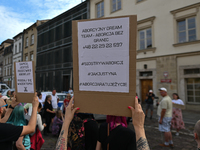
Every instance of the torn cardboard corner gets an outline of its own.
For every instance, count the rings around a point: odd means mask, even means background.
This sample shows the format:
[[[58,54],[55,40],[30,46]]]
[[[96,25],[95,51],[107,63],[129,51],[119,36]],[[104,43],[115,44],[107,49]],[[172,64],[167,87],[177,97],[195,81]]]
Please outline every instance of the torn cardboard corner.
[[[36,90],[35,79],[35,66],[33,61],[29,61],[27,62],[15,62],[14,65],[15,83],[15,88],[16,98],[18,102],[29,103],[31,103],[33,98],[35,95]]]
[[[73,54],[73,78],[75,102],[75,107],[80,107],[80,111],[84,113],[88,113],[110,115],[131,117],[131,112],[128,108],[129,105],[134,107],[134,103],[136,92],[136,45],[137,23],[137,15],[132,15],[130,16],[126,16],[105,18],[84,20],[76,20],[72,22]]]

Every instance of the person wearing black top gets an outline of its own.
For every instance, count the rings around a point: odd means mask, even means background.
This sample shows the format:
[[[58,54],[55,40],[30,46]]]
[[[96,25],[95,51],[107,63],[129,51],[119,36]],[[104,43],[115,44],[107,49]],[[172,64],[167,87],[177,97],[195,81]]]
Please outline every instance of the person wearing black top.
[[[154,110],[153,105],[154,101],[153,103],[155,96],[152,90],[149,90],[149,92],[146,96],[146,101],[145,99],[146,105],[146,112],[145,116],[146,114],[145,118],[147,118],[148,110],[149,109],[151,109],[151,115],[150,119],[152,119],[153,113],[153,108]]]
[[[35,97],[34,95],[32,103],[33,109],[32,114],[29,122],[27,126],[16,126],[9,124],[5,123],[8,119],[14,108],[16,106],[20,103],[16,100],[15,96],[12,100],[12,102],[11,104],[7,110],[5,116],[2,118],[1,119],[3,111],[5,108],[5,103],[1,98],[0,101],[0,149],[5,150],[12,150],[12,145],[13,141],[17,141],[20,136],[22,136],[33,133],[35,130],[36,123],[37,107],[39,103],[38,99],[35,94]]]
[[[96,150],[100,150],[102,148],[103,150],[107,150],[107,146],[109,146],[109,150],[136,150],[136,136],[134,132],[131,129],[127,128],[126,117],[111,116],[107,116],[107,122],[109,123],[105,123],[101,124],[99,131],[97,146]],[[108,133],[109,131],[109,135]]]
[[[52,119],[55,115],[55,111],[53,111],[53,109],[51,101],[52,98],[51,95],[47,95],[49,96],[46,96],[44,107],[44,113],[46,124],[47,125],[45,129],[44,130],[44,134],[47,135],[47,133],[50,133],[49,129],[51,122]]]

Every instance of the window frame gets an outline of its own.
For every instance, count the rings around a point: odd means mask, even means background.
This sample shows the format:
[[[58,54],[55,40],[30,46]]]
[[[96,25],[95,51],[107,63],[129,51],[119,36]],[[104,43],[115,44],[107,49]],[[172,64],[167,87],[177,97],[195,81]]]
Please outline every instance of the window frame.
[[[17,54],[17,45],[16,43],[15,48],[14,54]]]
[[[26,37],[26,42],[25,45],[26,43],[25,47],[28,47],[28,37]]]
[[[195,91],[195,86],[194,79],[197,79],[195,78],[190,77],[192,78],[187,78],[186,80],[186,89],[187,99],[187,103],[192,104],[200,104],[200,102],[198,102],[196,101],[196,97],[200,97],[200,96],[196,96],[195,93],[196,89]],[[189,90],[190,91],[194,92],[193,93],[193,95],[188,95],[188,92],[188,86],[187,88],[188,85],[192,85],[193,87],[193,89],[191,90]],[[189,101],[188,102],[188,97],[193,97],[194,102],[193,100],[193,102]],[[193,79],[193,83],[188,84],[188,79]],[[200,90],[199,91],[200,93]]]
[[[34,59],[34,54],[32,52],[30,55],[30,61],[33,61]]]
[[[99,1],[101,2],[96,3],[96,18],[100,18],[105,16],[104,15],[105,11],[104,13],[105,8],[104,1]],[[98,5],[100,5],[100,16],[98,16]],[[103,16],[102,13],[102,2],[103,4]]]
[[[152,34],[152,27],[149,27],[149,28],[138,30],[138,50],[148,49],[149,48],[153,48],[153,44],[152,39],[153,39]],[[151,29],[151,47],[147,47],[147,39],[148,41],[147,34],[147,30],[148,30]],[[145,32],[144,37],[144,44],[145,44],[143,49],[140,48],[141,45],[140,44],[141,39],[140,38],[140,32],[141,32],[144,31]]]
[[[177,26],[176,24],[177,28],[176,26],[177,32],[176,30],[177,34],[177,42],[178,44],[183,43],[196,41],[197,39],[197,20],[196,16],[191,16],[193,17],[188,17],[176,20],[177,22]],[[178,23],[182,21],[185,21],[185,30],[181,32],[185,32],[186,34],[186,38],[185,36],[186,40],[187,41],[181,42],[180,43],[179,34],[180,33]],[[194,18],[195,20],[195,28],[190,29],[189,30],[188,24],[188,20]],[[189,41],[189,32],[190,30],[194,30],[195,29],[195,37],[196,35],[195,40],[193,40]]]
[[[111,6],[110,4],[111,8],[110,6],[111,10],[111,13],[113,13],[117,11],[122,9],[122,0],[115,0],[111,0]],[[115,6],[116,4],[115,9],[116,10],[113,10],[113,1],[115,1]],[[120,8],[118,8],[118,6],[119,2],[117,1],[120,1]]]
[[[34,43],[34,34],[32,34],[31,37],[31,45],[35,44]]]

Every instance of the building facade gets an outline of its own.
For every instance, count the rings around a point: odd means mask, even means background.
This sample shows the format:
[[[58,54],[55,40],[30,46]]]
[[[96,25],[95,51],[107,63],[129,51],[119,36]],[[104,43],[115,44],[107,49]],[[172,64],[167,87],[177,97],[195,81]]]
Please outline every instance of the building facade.
[[[13,40],[12,39],[8,39],[4,41],[3,41],[0,46],[0,83],[4,83],[4,78],[3,80],[4,76],[4,62],[5,64],[4,56],[4,52],[6,48],[6,47],[10,46],[13,42]]]
[[[15,79],[14,72],[14,64],[15,62],[19,62],[22,61],[22,51],[23,45],[22,47],[23,43],[23,34],[22,32],[20,33],[14,37],[13,36],[14,41],[13,48],[13,56],[12,60],[13,62],[12,66],[13,64],[12,71],[12,88],[15,88],[15,82],[14,77]]]
[[[11,46],[6,47],[4,51],[4,55],[3,62],[4,62],[3,69],[3,79],[4,83],[6,83],[10,88],[12,84],[12,56],[13,48],[13,44],[9,45]]]
[[[23,57],[23,61],[34,61],[36,67],[36,61],[37,45],[37,27],[42,24],[48,21],[49,20],[37,20],[35,23],[23,31],[23,49],[22,53]]]
[[[137,15],[138,20],[137,25],[138,34],[137,37],[137,53],[136,90],[139,96],[144,101],[148,90],[153,89],[155,94],[161,99],[158,89],[161,87],[166,87],[170,96],[172,97],[172,93],[178,93],[186,105],[186,109],[195,110],[200,110],[200,4],[199,0],[193,0],[187,1],[177,0],[175,1],[171,0],[167,1],[147,0],[90,0],[90,18],[111,17],[129,15]]]
[[[58,91],[68,91],[70,86],[72,88],[72,72],[73,66],[72,61],[73,63],[72,56],[72,20],[88,19],[89,15],[89,2],[85,1],[73,8],[54,18],[45,23],[37,28],[38,32],[38,42],[37,51],[36,84],[37,90],[42,91],[46,91],[54,89]]]

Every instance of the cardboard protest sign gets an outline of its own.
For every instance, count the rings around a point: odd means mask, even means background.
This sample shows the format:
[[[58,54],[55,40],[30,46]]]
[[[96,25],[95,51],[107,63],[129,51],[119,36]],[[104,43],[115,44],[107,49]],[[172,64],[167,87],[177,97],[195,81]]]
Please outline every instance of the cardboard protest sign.
[[[90,113],[110,115],[125,116],[131,116],[131,112],[128,108],[128,106],[134,106],[134,102],[136,91],[136,50],[137,18],[134,14],[133,16],[128,16],[107,18],[99,19],[83,20],[73,21],[72,25],[73,27],[72,31],[73,45],[73,71],[75,103],[75,106],[80,107],[80,111],[86,113]]]
[[[35,72],[34,63],[33,61],[30,61],[26,62],[15,62],[14,64],[15,82],[15,89],[17,100],[18,101],[20,102],[31,103],[34,95],[35,95],[36,90],[35,83]]]
[[[178,108],[184,110],[185,109],[185,105],[182,105],[173,103],[173,107]]]

